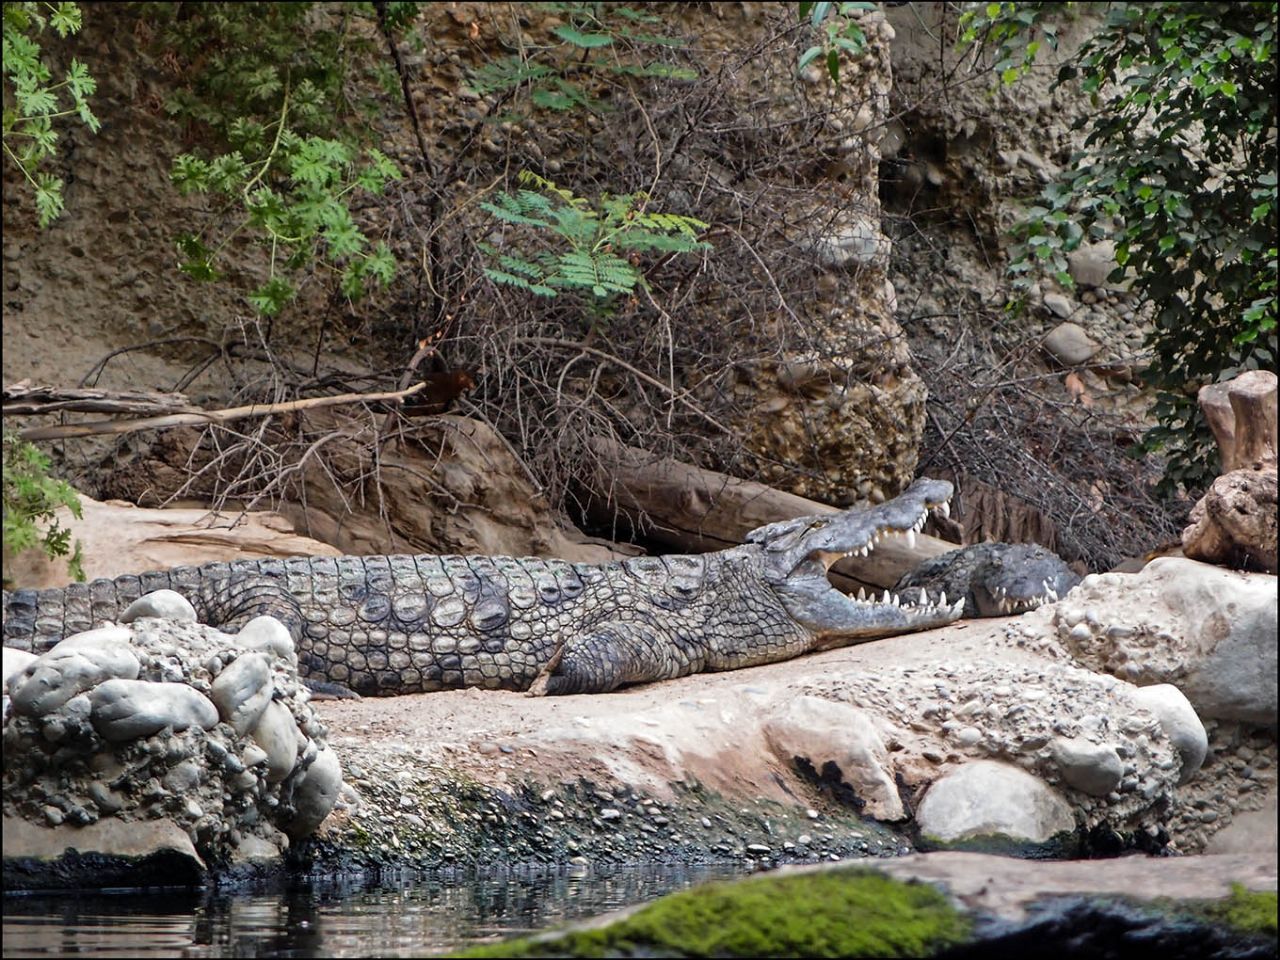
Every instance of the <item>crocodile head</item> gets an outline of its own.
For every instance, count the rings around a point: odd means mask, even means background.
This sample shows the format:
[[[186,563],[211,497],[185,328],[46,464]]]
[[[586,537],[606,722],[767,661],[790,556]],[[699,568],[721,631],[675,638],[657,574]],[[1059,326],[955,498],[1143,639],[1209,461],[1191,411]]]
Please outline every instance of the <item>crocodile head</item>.
[[[915,534],[923,527],[929,509],[937,507],[945,515],[953,488],[949,482],[921,478],[895,499],[873,506],[851,508],[840,513],[801,517],[760,527],[747,535],[747,542],[757,544],[763,555],[765,577],[791,617],[817,637],[821,645],[836,645],[860,638],[871,638],[943,625],[959,617],[964,600],[948,605],[944,597],[935,603],[925,601],[915,606],[902,603],[887,590],[880,599],[846,596],[832,586],[826,574],[839,558],[850,556],[866,557],[885,536],[901,536],[913,545]]]
[[[979,616],[990,617],[1018,614],[1034,609],[1047,602],[1055,602],[1078,584],[1081,579],[1056,554],[1032,544],[1000,544],[995,546],[973,572],[970,590]]]

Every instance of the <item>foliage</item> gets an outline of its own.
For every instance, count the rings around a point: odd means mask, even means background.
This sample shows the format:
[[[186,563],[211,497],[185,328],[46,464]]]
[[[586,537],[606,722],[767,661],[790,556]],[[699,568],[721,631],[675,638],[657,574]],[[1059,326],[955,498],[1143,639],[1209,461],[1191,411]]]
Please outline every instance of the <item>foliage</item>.
[[[866,870],[846,870],[785,876],[767,875],[730,882],[710,883],[663,898],[622,919],[596,929],[570,931],[555,937],[523,938],[473,947],[459,954],[466,957],[615,956],[768,957],[925,957],[970,939],[970,923],[950,905],[944,895],[926,884],[906,884]]]
[[[647,211],[648,195],[642,193],[614,196],[605,193],[596,204],[528,171],[521,171],[518,178],[525,188],[497,194],[495,203],[482,202],[481,207],[502,221],[520,227],[532,228],[542,249],[532,252],[504,253],[487,243],[480,248],[497,266],[484,271],[493,281],[552,298],[561,290],[590,293],[594,316],[604,317],[617,297],[627,297],[646,282],[639,266],[641,253],[679,254],[711,248],[697,237],[708,225],[697,218]]]
[[[809,47],[802,53],[798,61],[797,69],[802,70],[817,58],[821,57],[831,78],[838,86],[841,55],[859,57],[866,46],[866,37],[859,24],[853,17],[856,12],[876,9],[877,4],[869,2],[800,2],[798,6],[798,14],[802,21],[807,17],[813,29],[819,33],[820,42]]]
[[[684,46],[683,39],[652,31],[663,20],[652,12],[625,5],[609,3],[541,3],[542,9],[556,13],[568,21],[552,30],[557,42],[543,46],[524,47],[516,54],[493,59],[468,74],[468,86],[477,95],[505,97],[523,89],[532,107],[557,111],[579,108],[601,109],[603,105],[578,78],[613,75],[694,81],[698,75],[692,68],[668,64],[652,54],[654,48]]]
[[[1230,896],[1224,900],[1210,903],[1204,911],[1209,917],[1247,934],[1269,936],[1274,939],[1277,935],[1277,895],[1275,891],[1252,891],[1239,883],[1232,883]]]
[[[3,439],[3,541],[5,549],[14,555],[37,547],[49,558],[68,556],[68,569],[76,580],[84,580],[80,543],[71,544],[71,532],[59,524],[55,512],[58,507],[66,505],[78,520],[81,516],[81,507],[76,493],[66,482],[49,477],[50,460],[33,445],[6,433]],[[37,523],[49,521],[42,534]]]
[[[1213,3],[1122,3],[1110,5],[1103,22],[1058,74],[1058,85],[1077,80],[1097,109],[1076,122],[1086,133],[1085,147],[1061,179],[1048,185],[1017,230],[1011,270],[1028,286],[1035,271],[1048,270],[1065,286],[1072,286],[1065,256],[1088,238],[1115,240],[1117,267],[1112,282],[1131,276],[1135,294],[1154,309],[1154,327],[1146,342],[1153,356],[1143,375],[1157,389],[1156,425],[1144,438],[1138,452],[1162,450],[1169,456],[1162,491],[1206,485],[1216,472],[1212,438],[1194,399],[1199,387],[1251,369],[1276,367],[1276,135],[1275,131],[1276,5],[1251,1],[1225,8]],[[1037,24],[1041,4],[978,4],[965,15],[965,38],[992,33],[1010,50],[1015,32]],[[1001,72],[1005,82],[1015,79],[1007,66]]]
[[[351,19],[370,14],[368,3],[335,5],[250,3],[246,4],[149,4],[162,26],[159,40],[202,66],[189,70],[188,84],[168,101],[168,112],[203,126],[227,152],[182,154],[173,161],[171,176],[182,192],[213,192],[229,201],[223,211],[200,232],[178,237],[182,271],[197,281],[215,281],[224,275],[218,264],[228,244],[245,230],[270,249],[270,278],[247,298],[259,314],[276,315],[295,294],[299,276],[324,265],[340,273],[340,291],[353,299],[365,294],[373,283],[385,287],[395,274],[396,262],[387,243],[373,244],[357,225],[351,207],[359,192],[378,195],[400,173],[393,161],[375,148],[360,149],[370,136],[366,121],[373,104],[353,94],[356,53],[369,54],[370,46],[351,31]],[[413,17],[414,4],[390,4],[389,22],[401,27]],[[337,29],[327,29],[323,17],[337,17]]]
[[[41,59],[41,47],[36,38],[49,25],[64,39],[81,28],[81,13],[77,3],[6,2],[3,11],[3,69],[5,80],[5,105],[3,113],[3,144],[5,156],[16,165],[33,189],[39,225],[46,228],[63,210],[63,180],[48,171],[46,162],[55,156],[58,134],[53,121],[75,114],[95,134],[101,126],[87,102],[97,85],[84,64],[72,58],[64,80],[52,84],[52,71]]]

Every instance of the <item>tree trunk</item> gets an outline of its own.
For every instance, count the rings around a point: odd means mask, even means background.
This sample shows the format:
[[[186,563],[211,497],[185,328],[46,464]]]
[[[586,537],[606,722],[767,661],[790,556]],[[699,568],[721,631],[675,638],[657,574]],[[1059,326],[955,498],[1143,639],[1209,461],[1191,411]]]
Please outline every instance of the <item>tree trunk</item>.
[[[841,512],[836,508],[754,482],[746,481],[598,438],[592,442],[594,450],[609,466],[609,470],[592,478],[590,511],[598,522],[610,523],[616,513],[626,517],[639,533],[683,552],[706,552],[738,545],[749,531],[765,524],[798,516]],[[901,576],[925,560],[957,548],[956,544],[921,534],[912,549],[902,539],[886,539],[867,558],[843,559],[837,563],[831,580],[842,590],[893,587]]]

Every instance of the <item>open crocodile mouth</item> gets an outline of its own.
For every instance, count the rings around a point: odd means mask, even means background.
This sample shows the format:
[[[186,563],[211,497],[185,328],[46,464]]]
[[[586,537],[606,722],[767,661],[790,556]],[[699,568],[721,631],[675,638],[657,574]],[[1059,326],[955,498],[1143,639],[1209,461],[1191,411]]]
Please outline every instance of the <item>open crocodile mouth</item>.
[[[868,540],[859,547],[846,551],[815,550],[805,562],[819,561],[829,584],[835,591],[839,589],[832,579],[831,572],[838,561],[847,558],[861,559],[869,556],[882,541],[891,538],[902,539],[911,550],[916,546],[916,535],[922,531],[931,511],[935,511],[944,518],[950,517],[949,501],[944,500],[936,502],[927,502],[917,518],[909,527],[890,525],[878,527]],[[848,602],[870,605],[884,605],[889,604],[906,609],[934,608],[944,609],[949,605],[944,591],[937,600],[918,603],[904,602],[900,595],[886,589],[879,595],[860,587],[857,594],[842,594]]]
[[[984,591],[985,596],[978,598],[983,601],[980,606],[989,606],[993,613],[997,612],[1003,615],[1015,615],[1031,611],[1047,603],[1057,602],[1059,594],[1046,578],[1041,583],[1040,593],[1030,594],[1020,591],[1018,595],[1011,596],[1008,588],[998,586],[988,591]]]

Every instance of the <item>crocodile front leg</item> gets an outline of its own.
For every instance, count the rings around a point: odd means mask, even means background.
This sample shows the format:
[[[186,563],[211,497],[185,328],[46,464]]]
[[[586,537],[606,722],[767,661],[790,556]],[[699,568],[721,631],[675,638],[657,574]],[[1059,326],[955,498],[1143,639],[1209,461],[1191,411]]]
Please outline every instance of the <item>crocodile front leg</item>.
[[[548,664],[549,670],[545,670],[528,692],[533,696],[609,692],[624,684],[649,682],[693,673],[701,668],[701,657],[692,656],[688,646],[674,643],[649,624],[628,621],[596,624],[587,634],[567,639]]]

